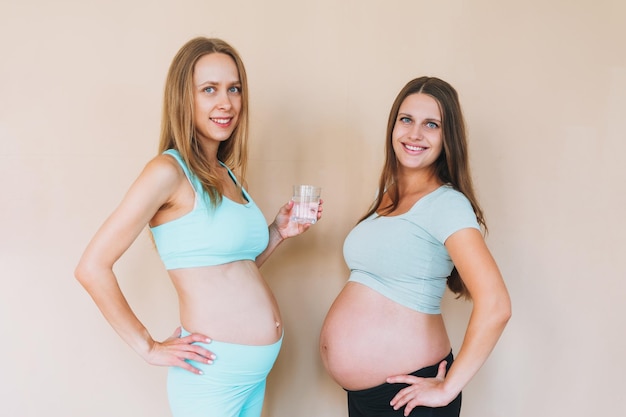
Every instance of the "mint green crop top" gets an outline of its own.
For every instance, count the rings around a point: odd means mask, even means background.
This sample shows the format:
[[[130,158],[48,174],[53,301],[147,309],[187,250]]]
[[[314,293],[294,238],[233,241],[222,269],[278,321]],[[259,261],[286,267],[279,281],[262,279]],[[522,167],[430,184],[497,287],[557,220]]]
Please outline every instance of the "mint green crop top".
[[[158,252],[167,270],[218,265],[241,260],[254,260],[267,246],[269,239],[269,233],[266,221],[262,213],[246,191],[242,189],[247,203],[243,204],[237,203],[223,196],[221,203],[213,208],[210,203],[209,197],[202,187],[198,178],[192,174],[177,151],[170,149],[163,153],[172,156],[178,161],[195,192],[195,203],[192,211],[176,219],[151,228]],[[237,183],[234,174],[222,163],[227,169],[233,181]]]
[[[475,228],[480,230],[475,214],[469,201],[465,196],[448,185],[444,185],[417,201],[408,212],[395,216],[381,216],[374,214],[361,222],[350,232],[344,243],[344,258],[350,270],[350,281],[360,283],[369,287],[390,299],[411,309],[428,314],[440,314],[441,299],[445,291],[447,280],[454,266],[444,244],[447,238],[455,232],[465,228]]]

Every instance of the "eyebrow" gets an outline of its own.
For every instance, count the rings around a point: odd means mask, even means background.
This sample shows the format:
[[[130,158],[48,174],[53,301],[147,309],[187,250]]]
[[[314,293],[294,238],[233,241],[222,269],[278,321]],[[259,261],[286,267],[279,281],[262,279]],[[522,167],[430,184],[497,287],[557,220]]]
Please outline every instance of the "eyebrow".
[[[411,114],[402,112],[398,112],[398,117],[405,116],[412,118],[414,118],[415,117]],[[424,119],[428,121],[433,121],[440,122],[441,124],[441,120],[437,118],[433,117],[428,117]]]
[[[206,80],[207,81],[203,81],[196,85],[198,86],[198,87],[206,85],[218,85],[223,84],[229,86],[241,86],[242,84],[240,80],[227,82],[223,83],[218,81]]]

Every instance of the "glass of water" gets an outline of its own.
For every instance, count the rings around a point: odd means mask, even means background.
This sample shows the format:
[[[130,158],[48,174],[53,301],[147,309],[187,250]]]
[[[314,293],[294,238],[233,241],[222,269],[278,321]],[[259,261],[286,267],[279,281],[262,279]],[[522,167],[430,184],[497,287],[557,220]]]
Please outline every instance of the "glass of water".
[[[321,193],[321,187],[310,185],[294,185],[292,199],[295,203],[292,209],[291,220],[300,223],[309,223],[314,224],[317,220],[317,215]]]

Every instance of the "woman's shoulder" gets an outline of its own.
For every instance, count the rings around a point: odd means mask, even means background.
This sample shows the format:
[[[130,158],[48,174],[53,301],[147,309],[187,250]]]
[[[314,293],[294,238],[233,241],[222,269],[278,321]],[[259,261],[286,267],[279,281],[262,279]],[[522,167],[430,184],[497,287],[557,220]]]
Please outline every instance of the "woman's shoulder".
[[[182,167],[174,156],[168,153],[164,153],[156,156],[149,161],[145,166],[141,176],[149,177],[165,186],[169,184],[173,185],[178,183],[186,177]]]
[[[468,205],[471,207],[471,204],[468,198],[463,193],[459,191],[449,184],[444,184],[433,193],[433,198],[431,200],[433,206],[444,206],[457,205],[465,207]]]
[[[468,198],[461,192],[455,189],[452,185],[444,184],[417,202],[413,208],[409,211],[409,215],[421,219],[426,219],[429,223],[441,221],[445,221],[452,218],[476,218],[471,204]]]
[[[459,230],[466,228],[474,228],[480,230],[474,210],[468,198],[461,192],[457,190],[451,185],[444,185],[440,190],[438,198],[434,199],[429,213],[431,214],[429,225],[431,233],[435,236],[443,243],[450,235]]]

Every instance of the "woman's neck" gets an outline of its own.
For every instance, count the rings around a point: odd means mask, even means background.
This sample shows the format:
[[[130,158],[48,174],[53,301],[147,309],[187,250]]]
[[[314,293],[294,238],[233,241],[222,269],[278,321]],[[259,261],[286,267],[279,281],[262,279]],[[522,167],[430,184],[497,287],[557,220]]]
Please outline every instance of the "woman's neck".
[[[429,171],[409,172],[401,170],[398,173],[397,183],[398,185],[398,192],[400,197],[414,195],[424,195],[440,187],[442,183],[433,170]]]

